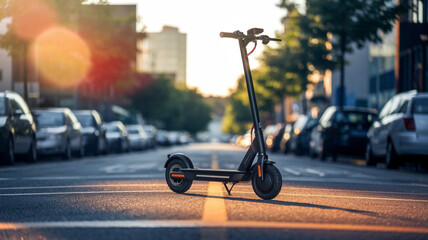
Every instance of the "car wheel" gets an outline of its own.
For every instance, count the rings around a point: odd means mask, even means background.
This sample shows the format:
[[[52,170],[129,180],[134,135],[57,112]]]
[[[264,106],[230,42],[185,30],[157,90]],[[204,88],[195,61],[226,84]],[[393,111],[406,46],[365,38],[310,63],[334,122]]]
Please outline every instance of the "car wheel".
[[[309,154],[310,158],[314,159],[315,158],[317,157],[317,153],[316,152],[313,148],[314,147],[310,147],[309,150]]]
[[[318,156],[319,160],[324,161],[326,160],[327,155],[327,151],[325,142],[323,141],[322,145],[322,149],[320,151],[318,148]]]
[[[337,160],[337,155],[338,155],[336,150],[335,149],[334,147],[331,151],[331,154],[333,162],[336,162]]]
[[[370,142],[368,142],[366,147],[365,156],[366,165],[369,166],[374,166],[378,163],[377,162],[373,154],[372,149]]]
[[[6,151],[3,156],[3,161],[1,162],[8,165],[12,165],[14,162],[15,157],[14,152],[14,143],[11,137],[10,137],[7,143],[6,150]]]
[[[37,155],[36,142],[35,138],[33,138],[30,149],[26,156],[26,161],[30,163],[35,163],[37,160]]]
[[[118,151],[116,152],[120,153],[124,152],[125,148],[124,147],[123,141],[121,140],[120,139],[118,146]]]
[[[63,159],[67,160],[71,159],[72,152],[71,148],[70,143],[71,142],[67,141],[65,150],[63,154]]]
[[[102,151],[101,144],[102,143],[101,140],[102,142],[101,138],[98,138],[96,142],[95,147],[92,151],[92,153],[94,156],[98,156]]]
[[[109,148],[107,144],[107,140],[104,138],[102,138],[103,144],[103,146],[104,148],[102,152],[104,156],[105,155],[109,154]]]
[[[399,158],[399,157],[397,154],[391,141],[389,141],[387,145],[386,162],[386,167],[389,169],[394,169],[398,168]]]
[[[77,153],[77,157],[79,158],[83,158],[85,154],[85,149],[83,143],[82,145],[82,140],[81,142]]]

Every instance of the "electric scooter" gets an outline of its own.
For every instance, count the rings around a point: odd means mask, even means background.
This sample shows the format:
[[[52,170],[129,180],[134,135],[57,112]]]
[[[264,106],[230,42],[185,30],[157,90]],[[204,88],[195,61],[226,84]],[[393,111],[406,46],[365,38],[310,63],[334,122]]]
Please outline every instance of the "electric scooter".
[[[215,181],[223,183],[229,196],[234,185],[240,182],[247,182],[251,180],[253,189],[257,196],[263,199],[272,199],[276,197],[281,190],[282,184],[282,177],[279,170],[274,165],[275,162],[268,160],[262,129],[260,121],[248,57],[255,49],[257,45],[257,41],[262,41],[263,44],[267,44],[271,41],[282,41],[279,39],[271,38],[266,35],[260,35],[264,29],[256,28],[252,28],[245,33],[238,31],[232,33],[226,32],[221,32],[219,37],[226,38],[233,38],[238,40],[242,59],[246,83],[252,115],[253,125],[255,132],[255,137],[252,143],[241,162],[237,170],[211,169],[206,169],[194,168],[193,164],[189,157],[182,153],[168,154],[168,159],[165,164],[166,171],[165,172],[166,181],[170,189],[177,193],[184,193],[190,188],[194,180],[205,181]],[[254,47],[248,54],[246,49],[247,45],[252,42],[254,43]],[[233,185],[228,189],[228,183]],[[257,156],[257,163],[253,163]]]

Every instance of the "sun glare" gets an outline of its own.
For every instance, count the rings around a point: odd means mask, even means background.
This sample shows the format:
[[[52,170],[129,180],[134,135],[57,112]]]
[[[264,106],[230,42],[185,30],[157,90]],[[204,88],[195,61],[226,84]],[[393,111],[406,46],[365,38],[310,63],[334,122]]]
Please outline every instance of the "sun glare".
[[[26,40],[31,40],[37,37],[41,33],[53,25],[57,23],[58,15],[47,5],[39,1],[17,0],[13,2],[12,10],[12,14],[13,18],[12,25],[13,32],[20,38]]]
[[[43,77],[42,79],[50,85],[60,88],[70,88],[79,84],[85,77],[91,65],[90,60],[90,49],[84,40],[77,34],[63,27],[53,27],[46,31],[36,38],[31,48],[32,59],[34,59],[34,63]]]

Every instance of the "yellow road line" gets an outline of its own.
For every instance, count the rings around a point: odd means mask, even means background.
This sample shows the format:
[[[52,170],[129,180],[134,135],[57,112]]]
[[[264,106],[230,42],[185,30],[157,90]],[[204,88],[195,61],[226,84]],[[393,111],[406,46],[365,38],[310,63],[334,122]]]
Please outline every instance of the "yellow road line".
[[[207,193],[207,197],[205,201],[203,214],[202,221],[216,221],[220,222],[223,221],[227,221],[227,215],[225,203],[224,196],[223,185],[219,182],[209,182]],[[212,160],[211,169],[218,169],[218,163],[217,154],[213,153],[212,156]]]
[[[207,193],[207,196],[205,200],[204,209],[202,217],[202,223],[227,223],[227,215],[224,197],[223,187],[221,183],[217,182],[209,182]],[[201,240],[221,240],[226,239],[226,228],[219,229],[207,228],[201,228]],[[216,153],[213,153],[211,157],[212,158],[211,169],[218,169],[218,157]]]

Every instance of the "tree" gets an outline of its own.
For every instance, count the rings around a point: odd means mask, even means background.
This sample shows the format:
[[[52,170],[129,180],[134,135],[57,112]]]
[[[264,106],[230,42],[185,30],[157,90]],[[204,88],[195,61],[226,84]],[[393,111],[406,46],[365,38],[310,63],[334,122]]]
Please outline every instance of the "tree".
[[[15,0],[11,0],[7,1],[1,1],[0,6],[0,22],[6,18],[13,18],[12,24],[8,24],[8,31],[0,36],[0,47],[7,50],[10,56],[19,56],[21,68],[21,75],[24,85],[24,96],[25,100],[28,100],[27,84],[28,79],[27,78],[28,66],[27,62],[28,48],[34,38],[47,28],[59,23],[66,25],[70,24],[81,9],[81,3],[87,0],[71,0],[66,2],[59,0],[41,0],[37,1]]]
[[[115,95],[122,94],[127,94],[135,89],[139,82],[137,81],[130,63],[130,59],[135,58],[136,48],[135,38],[144,38],[144,33],[135,33],[135,23],[137,19],[135,12],[127,14],[115,10],[115,6],[109,6],[107,1],[103,0],[91,1],[93,4],[84,4],[88,0],[70,0],[66,1],[58,0],[9,0],[0,2],[0,20],[9,17],[13,19],[6,33],[0,36],[0,47],[6,49],[12,57],[20,61],[19,68],[20,74],[13,77],[20,79],[24,84],[24,97],[27,101],[27,73],[29,69],[27,65],[27,57],[29,53],[29,47],[40,35],[53,27],[60,26],[68,28],[71,32],[75,32],[90,49],[90,67],[85,77],[85,82],[76,81],[79,85],[79,93],[91,98],[105,99],[113,86]],[[65,61],[58,61],[50,63],[50,67],[56,64],[57,68],[61,68]],[[58,51],[60,56],[72,55]],[[68,66],[69,71],[73,72],[73,68]],[[57,83],[62,80],[54,78]],[[55,86],[55,90],[59,87]]]
[[[339,65],[340,71],[340,88],[339,105],[341,109],[345,105],[344,96],[345,92],[344,77],[345,53],[352,53],[352,45],[356,45],[359,48],[363,46],[366,41],[376,42],[377,43],[382,41],[380,34],[381,31],[385,33],[389,32],[393,27],[394,21],[397,20],[406,8],[403,4],[399,5],[395,5],[391,0],[348,0],[344,1],[340,0],[306,0],[306,10],[308,15],[312,15],[320,20],[323,31],[331,33],[336,39],[333,43],[333,51]]]
[[[223,132],[237,134],[241,134],[247,131],[253,125],[252,119],[245,79],[243,75],[238,80],[237,88],[233,90],[229,98],[229,102],[226,104],[225,113],[223,118],[222,127]],[[252,76],[256,98],[260,116],[261,122],[265,122],[270,118],[274,105],[278,100],[275,95],[270,92],[266,86],[267,81],[268,83],[266,68],[252,70]]]
[[[299,13],[297,4],[292,1],[282,0],[277,6],[286,10],[288,14],[283,18],[284,30],[276,35],[283,40],[277,48],[267,48],[263,57],[263,61],[267,66],[269,70],[269,76],[265,86],[281,100],[285,96],[295,97],[307,90],[307,85],[311,84],[308,79],[309,75],[316,73],[324,74],[325,70],[333,67],[335,62],[331,59],[327,32],[321,28],[319,20],[311,15]],[[306,106],[304,103],[302,112],[306,112]]]
[[[211,108],[204,101],[203,97],[194,89],[176,89],[170,79],[161,76],[152,81],[148,86],[139,92],[134,94],[132,98],[132,104],[134,108],[141,112],[144,117],[150,122],[158,126],[167,130],[186,130],[192,134],[205,130],[211,118]]]

